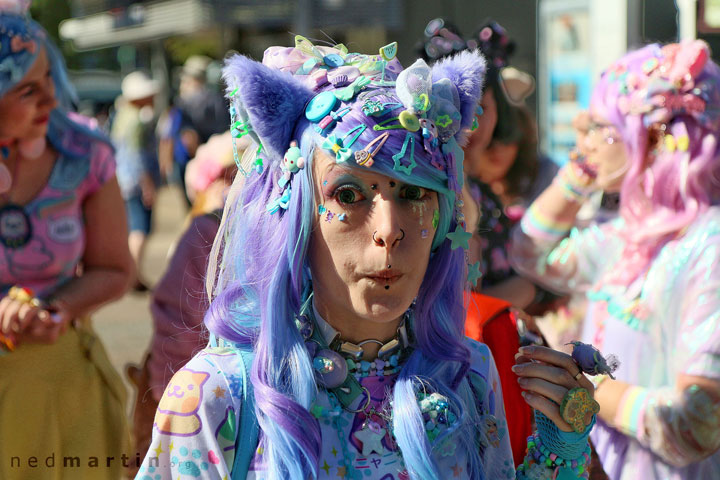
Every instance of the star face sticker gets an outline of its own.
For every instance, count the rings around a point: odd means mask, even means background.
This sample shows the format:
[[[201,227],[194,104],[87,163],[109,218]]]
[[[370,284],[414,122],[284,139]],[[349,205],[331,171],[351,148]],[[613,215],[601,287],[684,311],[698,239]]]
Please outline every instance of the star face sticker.
[[[461,247],[465,249],[469,249],[469,241],[473,234],[467,232],[458,224],[454,232],[446,234],[446,238],[451,239],[451,249],[453,250]]]
[[[214,395],[215,393],[215,398],[224,398],[225,396],[225,390],[219,386],[217,386],[213,391]]]
[[[362,455],[365,457],[369,456],[373,451],[381,455],[385,452],[381,442],[386,432],[385,428],[380,428],[377,434],[367,427],[354,433],[354,437],[358,440],[362,442],[363,446]]]
[[[474,264],[468,266],[468,282],[472,284],[473,286],[477,286],[477,280],[483,276],[480,270],[480,263],[479,261]]]

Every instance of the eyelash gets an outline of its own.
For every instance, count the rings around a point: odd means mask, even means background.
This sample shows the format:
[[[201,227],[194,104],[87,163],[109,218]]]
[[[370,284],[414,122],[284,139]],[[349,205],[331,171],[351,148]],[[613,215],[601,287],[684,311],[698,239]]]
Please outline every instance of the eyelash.
[[[24,99],[28,98],[34,94],[37,90],[34,86],[30,86],[26,92],[20,94],[20,97]],[[47,71],[49,72],[45,75],[45,79],[52,79],[52,75],[50,71]]]
[[[360,202],[365,199],[358,186],[351,184],[343,184],[334,190],[331,196],[338,203],[346,208],[351,208]],[[430,199],[430,191],[422,187],[410,185],[407,185],[400,188],[401,198],[407,201],[415,203],[422,203]],[[339,196],[343,191],[351,191],[363,198],[357,199],[351,203],[341,202]],[[403,198],[402,195],[410,188],[415,188],[419,189],[421,194],[420,198],[414,199]]]

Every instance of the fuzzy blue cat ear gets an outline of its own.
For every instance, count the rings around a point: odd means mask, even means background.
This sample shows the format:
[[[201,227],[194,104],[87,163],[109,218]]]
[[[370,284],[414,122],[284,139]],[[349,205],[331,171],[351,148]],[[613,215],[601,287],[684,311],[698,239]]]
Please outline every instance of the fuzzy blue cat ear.
[[[446,77],[456,87],[460,102],[461,129],[456,137],[471,127],[476,107],[482,96],[482,89],[486,72],[486,62],[483,56],[477,51],[464,51],[453,56],[437,62],[432,66],[432,78],[434,82]]]
[[[242,122],[248,122],[256,140],[260,140],[265,151],[275,159],[281,159],[290,144],[298,120],[303,115],[306,104],[315,94],[291,73],[273,69],[242,55],[235,55],[226,60],[223,70],[223,76],[229,92],[234,92],[230,100],[238,110],[238,116]]]

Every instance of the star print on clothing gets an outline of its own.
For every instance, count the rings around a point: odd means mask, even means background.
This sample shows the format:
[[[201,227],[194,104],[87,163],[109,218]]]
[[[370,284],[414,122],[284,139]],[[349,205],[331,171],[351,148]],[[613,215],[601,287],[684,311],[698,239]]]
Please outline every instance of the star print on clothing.
[[[225,389],[221,388],[223,387],[217,386],[213,391],[215,395],[215,398],[224,398],[225,396]]]
[[[465,249],[469,249],[469,241],[473,234],[465,231],[459,224],[454,232],[446,234],[446,238],[451,239],[451,249],[453,250],[461,247]]]
[[[174,448],[174,443],[172,442],[170,443],[168,449],[169,447],[169,453],[172,453],[172,451]]]
[[[323,460],[323,467],[322,465],[321,469],[325,470],[326,474],[326,475],[330,473],[329,472],[330,467],[325,460],[324,462]]]
[[[335,447],[333,447],[331,451],[331,453],[332,453],[334,457],[336,457],[338,452],[337,451]]]
[[[347,468],[343,466],[341,467],[337,467],[337,476],[340,478],[345,478],[347,474],[346,469]]]
[[[153,450],[156,454],[157,457],[161,456],[159,455],[165,452],[162,450],[161,443],[159,443],[156,449]]]
[[[355,438],[362,442],[363,446],[362,455],[366,457],[375,452],[382,455],[385,452],[381,442],[386,432],[385,428],[380,428],[378,433],[373,432],[371,429],[367,428],[354,433]]]
[[[461,473],[463,469],[457,464],[455,464],[452,468],[453,472],[453,476],[456,477],[460,476]]]

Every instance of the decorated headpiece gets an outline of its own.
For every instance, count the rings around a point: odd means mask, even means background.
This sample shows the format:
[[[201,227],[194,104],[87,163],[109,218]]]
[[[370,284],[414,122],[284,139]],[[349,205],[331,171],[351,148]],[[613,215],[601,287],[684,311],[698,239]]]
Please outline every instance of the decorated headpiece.
[[[0,97],[23,78],[34,62],[39,50],[44,44],[46,40],[46,33],[42,27],[31,19],[27,12],[30,2],[29,0],[0,0]]]
[[[484,70],[484,60],[478,54],[467,52],[430,67],[421,59],[404,71],[396,58],[397,43],[383,47],[378,55],[350,54],[342,44],[334,47],[316,46],[298,35],[295,48],[271,47],[265,53],[262,64],[239,55],[228,60],[225,72],[231,104],[232,130],[235,139],[248,135],[256,142],[255,157],[237,164],[244,174],[249,175],[253,170],[261,174],[267,168],[281,171],[278,180],[282,208],[289,201],[288,187],[290,176],[305,165],[294,142],[299,123],[309,122],[323,139],[319,146],[335,156],[337,163],[352,162],[370,168],[378,157],[392,162],[394,170],[410,177],[421,158],[448,177],[448,190],[459,192],[458,166],[462,164],[462,152],[457,143],[463,140],[463,130],[470,126],[480,93]],[[384,142],[391,134],[404,136],[400,151],[390,151]],[[360,122],[342,121],[350,111],[362,112]],[[274,204],[268,207],[273,212],[278,211]]]
[[[705,128],[717,131],[720,127],[720,111],[715,106],[720,104],[720,89],[715,78],[705,72],[710,56],[708,44],[700,40],[693,40],[664,46],[654,45],[645,48],[652,52],[652,56],[644,61],[640,71],[629,67],[633,57],[629,56],[623,57],[603,73],[603,79],[617,86],[617,107],[622,114],[641,116],[646,127],[655,124],[667,124],[675,117],[682,116],[692,117]]]
[[[397,43],[382,47],[377,55],[350,53],[345,46],[316,46],[303,37],[297,35],[295,47],[272,47],[266,50],[262,64],[239,54],[227,60],[224,75],[228,87],[233,138],[249,136],[254,142],[242,159],[235,158],[241,175],[271,175],[274,190],[267,204],[268,213],[274,214],[288,208],[292,195],[292,176],[307,164],[300,143],[306,131],[313,132],[314,146],[325,150],[338,162],[373,168],[412,183],[421,171],[425,177],[445,179],[445,187],[441,193],[449,194],[456,201],[455,220],[461,229],[465,227],[461,199],[463,153],[460,146],[471,126],[480,96],[485,70],[485,61],[478,53],[466,51],[430,66],[420,59],[404,71],[396,57]]]

